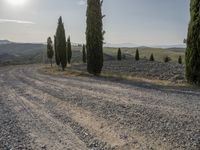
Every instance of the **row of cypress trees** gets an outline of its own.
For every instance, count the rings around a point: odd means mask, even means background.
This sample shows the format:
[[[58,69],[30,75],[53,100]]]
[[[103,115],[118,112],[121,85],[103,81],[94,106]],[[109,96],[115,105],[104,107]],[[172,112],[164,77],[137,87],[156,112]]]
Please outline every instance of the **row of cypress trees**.
[[[122,60],[122,55],[121,48],[119,48],[118,51],[117,56],[117,60],[120,60],[118,61]],[[136,48],[135,60],[137,60],[137,62],[140,58],[139,54],[139,50],[137,49]]]
[[[120,61],[122,60],[122,53],[121,48],[119,48],[117,54],[117,60]],[[137,49],[136,48],[135,59],[136,61],[140,60],[139,50]],[[149,61],[155,61],[155,59],[153,53],[150,55]],[[164,58],[164,62],[169,62],[171,58],[167,56],[165,57]],[[184,63],[182,62],[182,58],[180,55],[178,58],[178,63],[180,64]]]
[[[69,36],[66,43],[66,39],[65,32],[63,21],[62,23],[62,17],[60,17],[58,21],[58,27],[57,25],[56,35],[54,37],[54,44],[55,56],[55,60],[57,65],[62,67],[62,70],[64,70],[67,65],[67,63],[71,64],[72,52],[70,37]],[[52,65],[52,61],[54,54],[53,47],[53,43],[50,36],[49,38],[48,36],[47,43],[47,56],[49,59],[51,63],[51,67]]]
[[[103,36],[105,32],[103,30],[103,24],[102,20],[104,16],[101,9],[103,1],[99,0],[87,0],[87,10],[86,14],[87,18],[86,22],[87,26],[86,31],[86,38],[87,60],[87,69],[89,73],[96,75],[100,75],[103,65],[103,40],[104,40]],[[186,57],[185,59],[186,63],[186,77],[189,82],[197,84],[200,84],[200,27],[200,0],[190,0],[190,10],[191,18],[190,23],[188,29],[188,36],[186,42],[187,42]],[[55,44],[55,54],[57,66],[61,64],[63,71],[67,64],[66,40],[64,25],[60,16],[56,35],[54,40]],[[52,53],[52,41],[48,40],[49,43],[48,48],[48,55],[51,59]],[[68,61],[71,56],[68,56]]]

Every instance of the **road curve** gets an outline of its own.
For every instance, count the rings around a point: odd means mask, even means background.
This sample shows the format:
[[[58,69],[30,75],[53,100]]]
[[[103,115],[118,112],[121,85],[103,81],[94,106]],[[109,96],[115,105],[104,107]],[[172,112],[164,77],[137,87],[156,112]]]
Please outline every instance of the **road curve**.
[[[143,83],[129,83],[121,81],[111,81],[101,78],[92,77],[58,76],[52,76],[43,74],[38,71],[39,65],[28,65],[26,66],[18,66],[0,67],[0,145],[0,149],[4,150],[11,149],[17,150],[23,149],[38,150],[42,149],[53,150],[120,150],[145,149],[169,150],[171,149],[200,150],[200,92],[198,91],[165,88]]]

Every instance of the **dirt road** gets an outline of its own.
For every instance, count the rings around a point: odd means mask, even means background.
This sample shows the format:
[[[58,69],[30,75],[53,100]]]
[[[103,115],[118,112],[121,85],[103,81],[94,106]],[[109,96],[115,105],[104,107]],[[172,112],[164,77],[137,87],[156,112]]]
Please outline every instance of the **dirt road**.
[[[120,81],[109,81],[105,79],[92,77],[75,77],[71,76],[65,77],[56,77],[39,73],[38,66],[11,66],[9,67],[0,67],[0,149],[5,150],[14,150],[29,149],[38,150],[42,149],[53,150],[114,150],[155,149],[162,150],[175,149],[200,150],[200,91],[180,90],[160,87],[142,83],[127,83]]]

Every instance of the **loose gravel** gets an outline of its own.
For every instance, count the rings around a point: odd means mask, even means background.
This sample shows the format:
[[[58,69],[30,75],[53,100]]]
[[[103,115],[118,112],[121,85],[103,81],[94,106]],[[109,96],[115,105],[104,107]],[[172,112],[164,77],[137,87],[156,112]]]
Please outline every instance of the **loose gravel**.
[[[18,149],[21,145],[25,145],[22,149],[62,149],[79,149],[84,150],[88,149],[101,150],[114,150],[149,149],[184,149],[200,150],[200,94],[199,90],[164,88],[161,86],[156,87],[150,84],[129,82],[128,84],[123,81],[110,81],[106,79],[93,77],[55,76],[45,75],[38,72],[38,65],[35,66],[21,66],[0,68],[1,79],[0,104],[1,127],[0,131],[0,143],[4,143],[3,150],[7,148]],[[92,115],[81,114],[82,119],[85,123],[75,119],[80,113],[72,108],[80,109]],[[111,140],[105,140],[107,134],[116,139],[122,144],[113,144]],[[86,122],[92,117],[97,119],[93,122]],[[8,132],[11,128],[15,131]],[[57,144],[51,144],[53,140]],[[25,109],[27,113],[21,112]],[[19,109],[21,105],[22,109]],[[101,124],[99,128],[97,126]]]

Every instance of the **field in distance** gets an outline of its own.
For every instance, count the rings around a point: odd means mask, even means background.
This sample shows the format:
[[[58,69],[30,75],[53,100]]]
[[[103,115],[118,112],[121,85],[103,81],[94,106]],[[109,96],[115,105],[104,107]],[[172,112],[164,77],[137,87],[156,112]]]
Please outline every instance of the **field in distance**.
[[[42,44],[34,44],[20,43],[16,43],[8,42],[10,43],[0,44],[0,66],[4,65],[23,64],[29,64],[36,63],[49,62],[46,58],[46,45]],[[156,61],[161,61],[162,63],[165,56],[169,56],[172,60],[172,62],[177,62],[179,56],[182,56],[184,63],[184,59],[185,49],[183,48],[169,48],[165,49],[161,48],[140,47],[139,46],[140,57],[149,59],[150,56],[153,52]],[[105,61],[114,60],[116,59],[117,53],[118,48],[104,47],[104,57]],[[72,61],[74,63],[78,63],[82,62],[82,47],[80,46],[73,46],[72,48],[73,52]],[[133,59],[137,48],[121,48],[122,50],[122,54],[125,55],[126,59]]]

